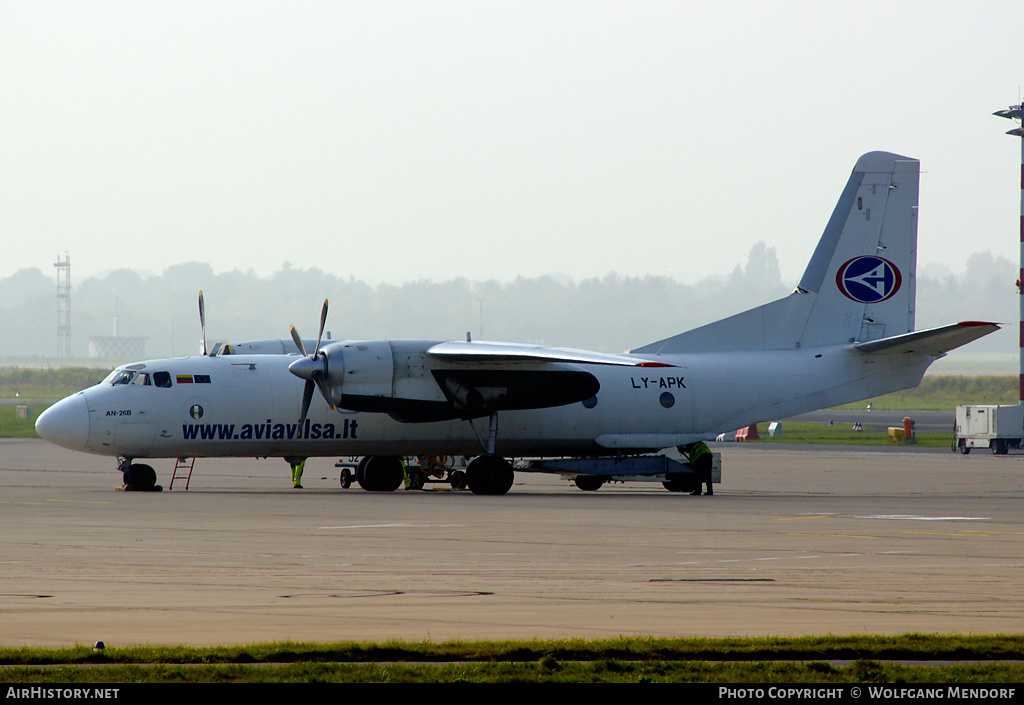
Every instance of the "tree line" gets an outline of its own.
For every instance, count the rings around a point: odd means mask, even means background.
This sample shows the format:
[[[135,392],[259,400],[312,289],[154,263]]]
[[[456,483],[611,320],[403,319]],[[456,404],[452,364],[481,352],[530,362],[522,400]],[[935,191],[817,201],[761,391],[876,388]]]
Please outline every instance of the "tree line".
[[[630,277],[613,274],[576,281],[567,276],[520,277],[504,282],[456,277],[444,280],[429,279],[373,286],[353,277],[340,277],[316,268],[299,268],[286,263],[269,278],[238,270],[216,274],[208,263],[190,262],[171,266],[158,275],[146,275],[125,268],[72,283],[72,357],[87,358],[89,337],[113,335],[115,317],[119,336],[145,337],[145,357],[195,355],[201,346],[197,291],[204,290],[209,341],[288,337],[291,323],[307,338],[316,336],[323,299],[331,300],[327,328],[334,338],[363,339],[390,338],[465,339],[467,332],[477,339],[544,344],[619,353],[787,295],[796,284],[782,281],[775,249],[759,242],[730,274],[688,282],[665,276]],[[972,344],[972,352],[1015,352],[1017,307],[1015,266],[1004,258],[978,252],[967,259],[965,273],[955,274],[941,264],[919,267],[917,281],[918,329],[961,320],[991,320],[1011,324],[1008,329]],[[0,357],[55,357],[57,352],[56,279],[33,267],[0,280]]]

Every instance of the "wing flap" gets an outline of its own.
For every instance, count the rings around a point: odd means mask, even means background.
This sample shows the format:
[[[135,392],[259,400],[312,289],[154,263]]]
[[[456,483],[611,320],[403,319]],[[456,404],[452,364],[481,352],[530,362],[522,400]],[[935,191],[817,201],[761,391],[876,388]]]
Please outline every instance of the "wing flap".
[[[628,355],[615,355],[565,348],[503,343],[450,341],[434,345],[427,349],[427,354],[440,359],[457,362],[487,363],[518,362],[553,362],[644,367],[674,367],[669,364]]]

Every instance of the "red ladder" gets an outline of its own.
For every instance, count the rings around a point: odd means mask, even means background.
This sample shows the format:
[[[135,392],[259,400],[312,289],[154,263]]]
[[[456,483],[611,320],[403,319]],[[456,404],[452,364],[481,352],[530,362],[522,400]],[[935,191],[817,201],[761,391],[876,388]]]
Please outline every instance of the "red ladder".
[[[195,458],[184,458],[180,457],[176,459],[176,463],[168,489],[171,490],[176,479],[181,479],[185,480],[185,489],[187,492],[195,460]]]

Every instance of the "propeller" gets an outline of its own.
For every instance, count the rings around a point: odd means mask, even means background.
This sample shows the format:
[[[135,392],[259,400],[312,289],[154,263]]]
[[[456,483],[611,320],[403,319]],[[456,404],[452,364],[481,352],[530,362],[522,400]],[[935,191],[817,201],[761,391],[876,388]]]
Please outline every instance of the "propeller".
[[[326,355],[320,356],[319,349],[326,321],[328,309],[328,302],[325,298],[320,319],[320,326],[316,346],[312,354],[295,361],[289,366],[289,370],[297,376],[306,380],[304,388],[299,423],[300,427],[304,422],[313,396],[314,387],[318,388],[325,399],[331,407],[335,407],[327,381],[327,360]],[[290,326],[290,333],[293,341],[304,357],[308,354],[299,334],[294,326]]]
[[[199,311],[202,333],[202,353],[205,357],[207,353],[206,337],[205,314],[204,297],[201,289],[198,297]]]

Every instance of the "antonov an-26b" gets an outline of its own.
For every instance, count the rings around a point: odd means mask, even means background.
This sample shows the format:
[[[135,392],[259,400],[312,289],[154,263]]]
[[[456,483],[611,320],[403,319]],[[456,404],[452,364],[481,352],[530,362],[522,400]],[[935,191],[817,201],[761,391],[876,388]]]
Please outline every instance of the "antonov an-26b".
[[[889,153],[872,151],[857,162],[796,289],[786,297],[696,329],[615,355],[541,346],[474,341],[393,340],[318,340],[311,353],[292,328],[292,337],[301,353],[283,354],[285,341],[272,341],[278,354],[244,354],[268,345],[242,344],[203,356],[147,361],[118,367],[102,383],[60,401],[40,415],[35,426],[41,437],[69,449],[117,457],[126,483],[141,489],[156,485],[155,471],[138,459],[193,457],[282,457],[293,463],[312,456],[362,456],[356,478],[365,489],[393,491],[403,482],[403,456],[472,456],[465,474],[473,493],[503,495],[513,486],[514,469],[508,458],[534,458],[532,468],[588,479],[587,489],[623,475],[661,472],[668,489],[689,489],[697,480],[689,466],[641,463],[662,451],[754,424],[917,386],[929,365],[947,352],[998,329],[994,323],[964,322],[914,332],[919,161]],[[317,389],[327,404],[312,404]]]

